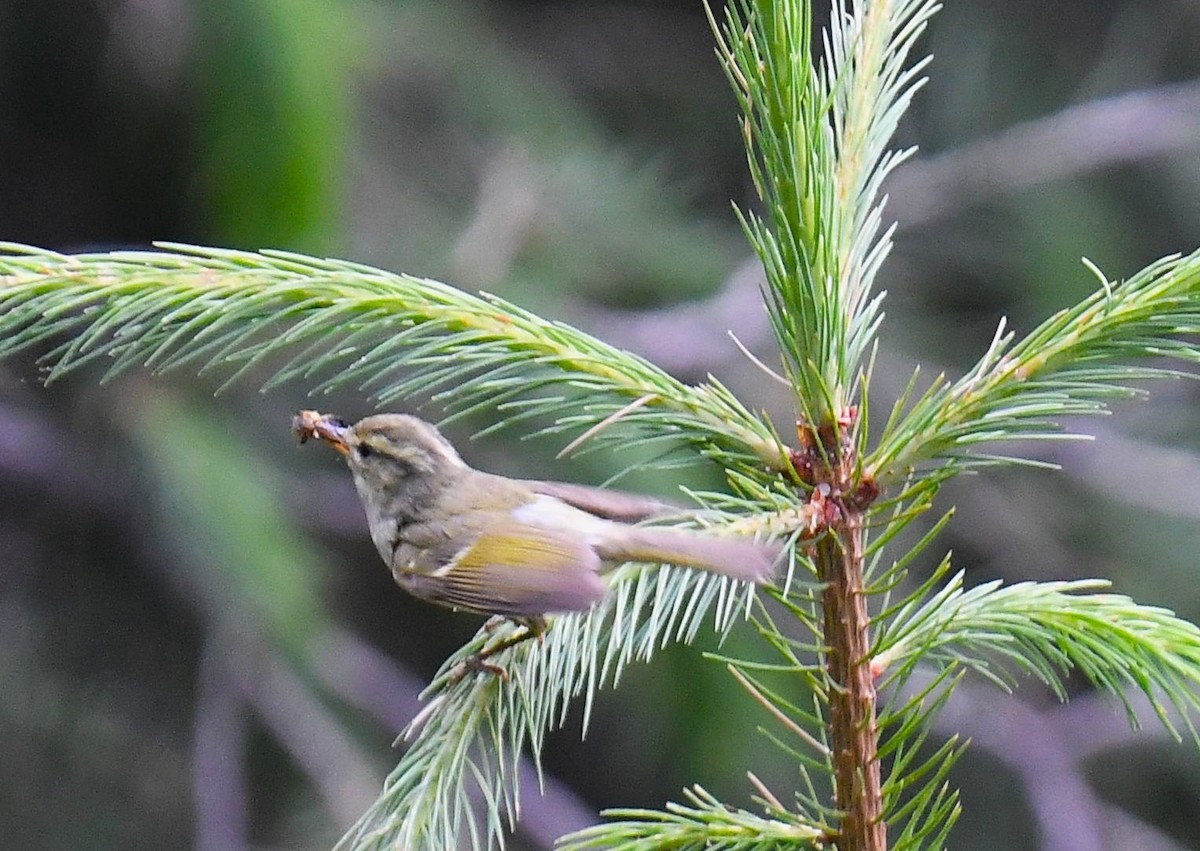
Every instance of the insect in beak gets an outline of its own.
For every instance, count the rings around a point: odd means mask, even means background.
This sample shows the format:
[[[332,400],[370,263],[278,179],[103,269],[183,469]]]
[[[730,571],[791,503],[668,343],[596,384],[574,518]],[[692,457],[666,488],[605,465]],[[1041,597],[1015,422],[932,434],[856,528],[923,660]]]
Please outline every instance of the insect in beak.
[[[301,410],[293,417],[292,430],[302,444],[311,438],[323,440],[342,455],[348,455],[350,450],[346,435],[349,426],[337,418],[311,410]]]

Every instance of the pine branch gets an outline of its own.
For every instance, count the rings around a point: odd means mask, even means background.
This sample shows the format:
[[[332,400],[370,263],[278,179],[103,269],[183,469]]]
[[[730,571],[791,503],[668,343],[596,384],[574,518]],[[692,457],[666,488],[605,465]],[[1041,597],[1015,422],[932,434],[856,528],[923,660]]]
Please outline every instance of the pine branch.
[[[938,465],[925,483],[937,481],[966,466],[1029,462],[1016,457],[983,454],[975,447],[1000,440],[1079,438],[1058,426],[1063,417],[1105,413],[1110,400],[1139,394],[1130,383],[1159,376],[1197,376],[1158,364],[1158,360],[1173,360],[1188,364],[1200,363],[1200,349],[1193,336],[1200,332],[1200,255],[1200,251],[1184,258],[1172,257],[1156,262],[1123,283],[1113,286],[1098,272],[1102,287],[1075,307],[1058,312],[1018,343],[1002,321],[988,350],[965,376],[951,384],[942,376],[902,415],[908,393],[899,400],[877,448],[866,460],[867,471],[886,484],[931,461]],[[1133,367],[1127,361],[1152,361]]]
[[[821,66],[814,69],[807,52],[811,39],[811,11],[807,2],[731,2],[721,25],[710,15],[720,56],[741,108],[750,171],[767,217],[739,212],[749,240],[765,266],[771,320],[803,417],[812,424],[831,422],[856,395],[865,358],[881,319],[881,295],[871,293],[876,273],[890,250],[890,229],[880,235],[883,203],[878,197],[882,180],[912,152],[891,152],[887,148],[898,121],[920,84],[924,60],[906,68],[909,53],[938,5],[930,0],[902,0],[894,3],[835,5]]]
[[[740,105],[751,176],[765,208],[764,216],[739,213],[749,240],[764,264],[771,321],[797,401],[800,446],[791,459],[798,478],[812,489],[811,503],[823,507],[823,534],[812,543],[810,553],[821,588],[819,615],[807,594],[793,610],[802,623],[818,632],[824,677],[818,688],[827,712],[835,807],[839,813],[836,842],[843,851],[883,851],[887,845],[874,683],[870,663],[870,623],[866,603],[864,514],[877,491],[861,467],[867,432],[857,404],[870,369],[865,362],[881,318],[881,294],[872,294],[875,275],[890,249],[890,230],[879,236],[882,211],[877,199],[882,179],[908,154],[888,152],[891,137],[919,82],[923,62],[906,68],[909,52],[937,6],[928,0],[834,5],[821,68],[814,68],[809,58],[811,11],[806,2],[742,2],[729,5],[722,26],[713,22],[723,63]]]
[[[798,624],[778,624],[761,605],[755,617],[761,635],[781,657],[781,662],[773,665],[761,660],[726,660],[736,679],[766,711],[783,733],[778,734],[762,727],[762,732],[798,766],[802,788],[795,793],[794,813],[806,823],[822,829],[833,843],[844,846],[848,832],[842,809],[829,807],[830,791],[848,787],[838,778],[837,753],[826,743],[835,735],[830,718],[839,711],[832,667],[815,664],[823,648],[789,636],[799,628],[819,636],[821,631],[808,608],[817,609],[820,590],[815,588],[809,603],[799,611],[793,600],[781,600],[797,618]],[[897,832],[891,846],[894,850],[938,847],[960,814],[957,792],[946,782],[950,770],[966,746],[953,738],[931,752],[924,746],[932,726],[930,720],[949,699],[962,674],[948,666],[917,693],[900,705],[884,705],[876,725],[882,740],[873,762],[887,769],[880,785],[879,819]],[[788,697],[765,685],[759,673],[784,675],[787,686],[797,677],[805,682],[814,702],[811,710],[795,705]],[[903,672],[893,675],[893,681],[905,678],[913,667],[905,664]],[[903,690],[890,688],[893,697]]]
[[[106,378],[138,364],[158,373],[187,366],[202,372],[232,371],[225,385],[261,366],[271,371],[265,387],[327,375],[311,392],[355,383],[381,403],[427,392],[457,416],[487,407],[504,413],[497,426],[539,417],[550,418],[549,432],[596,427],[615,417],[623,428],[601,429],[594,444],[628,443],[630,426],[659,437],[670,435],[721,463],[769,480],[761,471],[786,469],[785,452],[770,429],[716,381],[690,387],[643,360],[561,323],[547,321],[491,295],[469,295],[439,282],[391,273],[356,264],[276,252],[254,253],[169,245],[164,252],[121,252],[68,256],[10,244],[0,245],[0,357],[71,336],[43,357],[48,381],[95,361],[106,364]],[[282,367],[265,365],[291,354]],[[571,413],[561,413],[570,398]]]
[[[777,804],[765,801],[769,814],[766,818],[744,810],[728,808],[700,786],[683,790],[689,805],[669,803],[665,812],[639,809],[614,809],[603,814],[618,821],[588,828],[565,837],[559,847],[565,851],[620,848],[624,851],[650,851],[670,848],[679,851],[773,851],[782,847],[799,849],[828,847],[828,838],[823,830],[791,815]]]
[[[748,587],[722,577],[676,568],[647,569],[631,564],[612,575],[613,592],[588,613],[556,617],[542,642],[525,642],[494,658],[508,671],[508,684],[488,671],[459,678],[463,664],[486,644],[502,640],[517,626],[504,625],[490,633],[486,628],[448,659],[425,693],[430,702],[409,728],[415,740],[385,784],[383,793],[337,846],[362,851],[373,849],[458,847],[465,834],[474,848],[503,844],[505,829],[517,819],[517,765],[526,748],[538,759],[546,733],[564,725],[572,699],[583,697],[585,730],[596,691],[617,682],[626,664],[649,660],[658,648],[672,642],[691,642],[710,615],[716,630],[723,633],[749,604]]]
[[[964,591],[960,572],[937,594],[923,601],[913,600],[883,624],[873,654],[877,674],[894,669],[901,671],[916,660],[968,667],[1009,690],[1012,667],[1032,674],[1066,700],[1065,674],[1079,669],[1093,685],[1115,695],[1124,704],[1132,724],[1138,723],[1126,691],[1131,686],[1145,695],[1168,730],[1179,739],[1180,735],[1163,700],[1176,710],[1197,745],[1200,740],[1190,719],[1200,708],[1200,629],[1166,609],[1138,604],[1123,595],[1090,593],[1109,584],[1101,580],[1066,582],[1022,583],[1006,586],[994,581]]]
[[[836,198],[847,200],[830,208],[839,219],[830,231],[838,245],[837,266],[841,279],[841,311],[849,317],[849,332],[844,342],[846,363],[857,370],[865,360],[881,318],[882,293],[872,298],[875,277],[891,248],[891,227],[879,234],[886,199],[880,197],[881,185],[893,169],[910,157],[916,149],[889,150],[896,126],[925,80],[921,75],[931,59],[924,57],[908,65],[910,52],[941,4],[927,0],[903,0],[899,2],[852,4],[850,13],[834,7],[821,70],[821,91],[829,100],[837,162],[834,184]],[[843,373],[842,380],[848,382],[851,374]]]

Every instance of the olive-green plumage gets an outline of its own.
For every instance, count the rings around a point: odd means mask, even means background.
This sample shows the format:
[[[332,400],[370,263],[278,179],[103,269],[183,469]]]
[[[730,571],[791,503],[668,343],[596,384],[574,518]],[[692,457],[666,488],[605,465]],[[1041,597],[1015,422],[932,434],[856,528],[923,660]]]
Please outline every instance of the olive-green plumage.
[[[605,567],[629,561],[662,562],[705,570],[745,581],[767,580],[780,551],[774,545],[679,530],[629,525],[672,509],[653,499],[600,488],[502,477],[469,468],[433,425],[406,414],[372,415],[349,427],[332,417],[309,411],[298,413],[294,427],[301,438],[318,437],[345,455],[366,513],[373,541],[399,585],[420,598],[452,607],[516,618],[535,618],[551,612],[584,611],[604,596],[608,588],[601,574]]]

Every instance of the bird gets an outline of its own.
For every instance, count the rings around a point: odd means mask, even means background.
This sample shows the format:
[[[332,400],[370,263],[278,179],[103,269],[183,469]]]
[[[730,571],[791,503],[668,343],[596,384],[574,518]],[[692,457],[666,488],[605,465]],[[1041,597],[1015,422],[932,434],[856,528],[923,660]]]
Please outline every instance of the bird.
[[[317,438],[344,456],[366,514],[372,541],[399,586],[420,599],[451,608],[515,620],[540,636],[546,615],[585,611],[608,594],[607,571],[624,562],[664,563],[697,569],[751,583],[768,582],[782,549],[772,542],[686,530],[635,524],[678,509],[656,499],[615,490],[559,482],[511,478],[471,468],[433,424],[411,415],[395,413],[371,415],[351,425],[332,415],[300,410],[293,419],[293,430],[302,442]]]

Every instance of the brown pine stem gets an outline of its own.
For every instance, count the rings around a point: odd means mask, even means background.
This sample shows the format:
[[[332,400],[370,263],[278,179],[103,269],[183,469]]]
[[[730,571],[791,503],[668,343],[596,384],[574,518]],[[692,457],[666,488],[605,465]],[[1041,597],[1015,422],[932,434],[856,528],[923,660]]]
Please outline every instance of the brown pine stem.
[[[837,843],[838,851],[886,851],[886,826],[882,817],[881,771],[877,753],[876,697],[869,656],[870,636],[863,584],[862,514],[851,509],[836,521],[816,548],[816,561],[825,585],[823,600],[827,669],[834,686],[830,696],[830,731],[835,773],[835,800],[842,817]]]
[[[829,698],[829,719],[835,778],[835,804],[842,817],[835,844],[840,851],[886,851],[887,842],[882,799],[874,677],[871,669],[869,620],[864,589],[863,514],[880,490],[871,477],[856,480],[855,447],[848,433],[857,418],[857,408],[848,408],[835,421],[816,429],[797,423],[801,447],[790,456],[797,473],[813,488],[809,505],[821,513],[825,534],[813,544],[811,552],[824,587],[822,598],[824,638],[827,671],[832,682]]]

